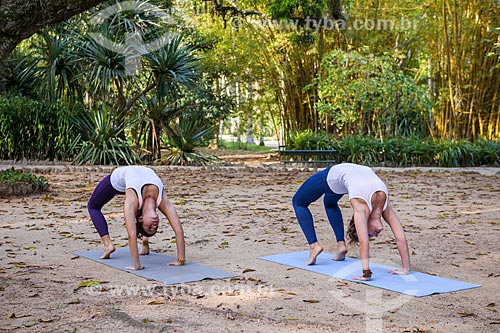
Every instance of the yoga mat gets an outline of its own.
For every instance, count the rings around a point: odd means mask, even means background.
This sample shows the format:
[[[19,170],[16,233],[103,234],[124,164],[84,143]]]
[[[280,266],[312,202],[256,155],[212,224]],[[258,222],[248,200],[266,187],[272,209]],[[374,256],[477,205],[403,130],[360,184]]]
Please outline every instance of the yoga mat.
[[[333,255],[323,252],[317,257],[316,264],[309,266],[305,264],[309,259],[309,251],[304,251],[285,254],[281,254],[259,257],[260,259],[306,270],[348,281],[363,283],[372,286],[401,293],[412,296],[418,297],[479,287],[480,285],[440,277],[414,271],[407,275],[397,275],[388,273],[388,270],[395,269],[395,267],[370,262],[370,268],[373,274],[371,281],[361,281],[352,279],[352,276],[358,276],[362,274],[362,268],[360,260],[346,257],[345,261],[332,261]]]
[[[178,284],[198,281],[206,279],[222,279],[236,276],[222,270],[194,263],[189,261],[183,266],[169,266],[168,263],[177,260],[175,258],[152,252],[148,255],[144,256],[140,256],[140,262],[145,268],[142,270],[126,270],[125,267],[133,265],[128,247],[122,247],[113,252],[110,259],[102,259],[98,258],[102,255],[102,250],[97,250],[74,252],[74,254],[100,263],[132,274],[164,283],[168,285]]]

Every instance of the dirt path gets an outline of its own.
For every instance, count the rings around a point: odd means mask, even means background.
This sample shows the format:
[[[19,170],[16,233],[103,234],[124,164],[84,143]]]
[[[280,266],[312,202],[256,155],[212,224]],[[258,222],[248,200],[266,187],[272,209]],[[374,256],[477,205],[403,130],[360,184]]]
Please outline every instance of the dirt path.
[[[376,169],[388,185],[393,204],[405,226],[414,270],[479,284],[481,288],[419,298],[413,298],[355,283],[350,283],[260,260],[258,256],[304,250],[308,248],[293,213],[290,200],[297,188],[314,170],[287,170],[273,164],[246,161],[247,166],[196,168],[156,167],[185,227],[188,260],[222,269],[237,275],[234,279],[206,281],[171,287],[137,277],[75,256],[71,252],[100,248],[99,239],[87,215],[86,204],[92,190],[99,180],[113,169],[108,167],[32,166],[15,166],[47,177],[52,191],[40,195],[0,200],[0,294],[2,306],[0,312],[0,331],[35,332],[281,332],[498,332],[500,325],[499,303],[500,295],[500,173],[498,169]],[[399,258],[387,227],[372,246],[372,260],[399,266]],[[126,245],[126,235],[121,213],[121,198],[116,198],[104,210],[110,224],[110,233],[117,244]],[[334,248],[334,239],[321,202],[312,205],[319,237],[330,253]],[[152,250],[175,256],[172,231],[163,221],[160,233],[152,239]],[[341,200],[345,221],[350,217],[347,198]],[[385,302],[398,300],[399,307],[384,309]],[[90,287],[81,286],[84,281],[99,281],[101,285]],[[357,257],[357,248],[350,248],[348,255]],[[374,294],[380,302],[372,302]]]

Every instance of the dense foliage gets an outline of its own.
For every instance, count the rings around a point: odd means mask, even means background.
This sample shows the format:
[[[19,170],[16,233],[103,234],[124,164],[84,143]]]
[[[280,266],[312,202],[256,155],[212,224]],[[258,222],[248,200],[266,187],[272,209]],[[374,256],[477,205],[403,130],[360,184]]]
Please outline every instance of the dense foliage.
[[[185,113],[178,117],[177,121],[170,123],[165,128],[167,136],[167,146],[170,152],[159,162],[174,165],[205,165],[215,161],[208,156],[205,156],[195,149],[206,144],[203,143],[204,138],[212,137],[215,130],[214,123],[210,121],[202,111],[198,110],[193,111]]]
[[[378,57],[373,55],[365,56],[358,53],[350,53],[338,50],[330,52],[323,57],[322,66],[322,72],[316,80],[319,100],[316,104],[316,108],[327,129],[331,127],[344,134],[356,133],[382,138],[393,136],[403,136],[416,135],[422,137],[428,135],[429,131],[424,120],[426,112],[431,106],[424,89],[397,68],[397,64],[391,57],[385,56]]]
[[[71,122],[71,118],[82,111],[81,107],[75,106],[71,108],[60,103],[55,103],[50,105],[27,98],[21,97],[4,98],[0,96],[0,159],[20,160],[24,159],[33,160],[65,160],[73,156],[78,136]]]
[[[191,99],[185,97],[195,95],[202,99],[206,96],[212,96],[211,87],[204,84],[197,64],[198,58],[193,47],[184,42],[184,34],[172,31],[170,25],[164,25],[165,9],[144,2],[111,2],[101,8],[97,8],[56,27],[47,28],[24,44],[12,57],[19,60],[10,62],[14,76],[9,86],[12,93],[27,95],[46,104],[60,103],[66,105],[84,105],[83,113],[66,119],[74,126],[76,140],[73,146],[77,148],[72,154],[63,156],[77,164],[131,164],[150,161],[160,159],[162,150],[165,146],[163,133],[170,122],[175,121],[182,113],[191,109]],[[44,120],[31,119],[33,126],[46,125]],[[31,146],[23,146],[24,150],[32,151]],[[13,159],[21,158],[14,154]]]
[[[129,146],[125,139],[122,138],[123,131],[123,127],[115,127],[113,120],[113,114],[105,107],[89,113],[82,114],[81,116],[73,118],[73,122],[80,133],[77,148],[77,153],[73,158],[73,162],[78,165],[87,164],[96,164],[129,165],[138,163],[139,160],[135,153]]]
[[[405,137],[396,137],[383,141],[377,138],[361,135],[354,135],[341,139],[337,139],[331,135],[309,131],[295,133],[289,139],[287,148],[293,149],[320,150],[336,150],[338,155],[337,162],[348,162],[369,165],[398,166],[402,167],[415,166],[461,167],[480,166],[500,166],[500,141],[477,140],[473,142],[467,140],[423,139],[415,136]]]
[[[30,141],[14,148],[17,138],[8,132],[0,139],[4,158],[34,158],[67,159],[77,163],[123,164],[158,161],[183,164],[206,163],[207,158],[196,156],[197,148],[217,139],[217,134],[226,131],[252,144],[257,134],[262,145],[264,135],[277,137],[281,144],[296,145],[290,138],[297,135],[323,137],[346,144],[346,150],[359,155],[364,147],[350,148],[349,144],[364,144],[359,140],[349,142],[358,136],[385,146],[390,142],[427,143],[422,149],[434,154],[407,157],[407,151],[401,147],[380,149],[396,153],[398,161],[376,157],[347,157],[368,162],[385,160],[394,164],[418,163],[445,165],[483,163],[482,154],[491,156],[484,163],[497,164],[493,153],[470,151],[471,147],[496,147],[500,134],[500,10],[497,0],[417,1],[407,5],[389,0],[368,3],[358,0],[341,1],[307,0],[239,1],[230,5],[215,1],[201,4],[197,1],[174,2],[155,0],[133,2],[109,0],[58,25],[48,27],[19,46],[3,66],[9,77],[5,85],[10,94],[30,97],[45,108],[59,108],[73,111],[75,105],[82,105],[83,115],[59,118],[61,130],[53,130],[53,117],[40,118],[38,111],[21,120]],[[12,115],[5,110],[2,127],[9,128]],[[28,107],[15,106],[23,114],[35,106],[24,98]],[[66,133],[70,127],[75,132],[47,138],[48,133]]]

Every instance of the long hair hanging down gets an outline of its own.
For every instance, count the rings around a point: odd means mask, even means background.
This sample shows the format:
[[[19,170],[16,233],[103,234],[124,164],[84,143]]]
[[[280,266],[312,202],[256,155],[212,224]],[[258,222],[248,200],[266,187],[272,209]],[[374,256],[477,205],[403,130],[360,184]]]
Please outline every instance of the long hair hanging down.
[[[356,230],[354,220],[354,216],[352,216],[351,220],[350,220],[347,232],[347,236],[349,240],[349,244],[352,245],[359,243],[359,239]]]

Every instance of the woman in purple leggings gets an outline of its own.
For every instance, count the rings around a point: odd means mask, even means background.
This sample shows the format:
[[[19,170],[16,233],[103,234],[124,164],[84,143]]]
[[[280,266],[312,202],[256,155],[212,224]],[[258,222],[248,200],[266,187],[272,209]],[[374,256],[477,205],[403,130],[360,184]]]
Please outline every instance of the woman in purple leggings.
[[[186,264],[184,232],[175,208],[167,198],[161,180],[152,169],[141,166],[128,166],[117,168],[97,185],[90,198],[87,206],[92,221],[104,245],[104,252],[100,259],[108,259],[115,249],[109,235],[107,223],[100,209],[116,195],[125,195],[124,210],[124,216],[130,251],[132,257],[133,265],[125,268],[132,270],[139,270],[145,268],[140,264],[139,255],[149,255],[149,243],[148,238],[156,233],[159,223],[159,219],[156,209],[160,210],[168,220],[175,234],[178,260],[169,264],[178,266]],[[142,251],[138,251],[137,238],[142,237]]]
[[[389,200],[387,188],[383,181],[369,167],[348,163],[344,163],[329,167],[313,175],[303,183],[294,196],[292,202],[297,219],[310,247],[310,258],[306,265],[312,265],[316,263],[316,258],[323,250],[316,237],[312,215],[308,206],[324,195],[324,204],[327,216],[337,240],[337,253],[333,260],[344,260],[347,250],[345,243],[343,221],[338,202],[344,194],[348,194],[353,213],[347,233],[353,244],[359,241],[363,275],[353,277],[360,280],[371,280],[371,272],[369,265],[369,239],[377,236],[383,229],[381,217],[388,223],[395,237],[398,250],[402,260],[403,269],[389,272],[395,274],[408,274],[411,269],[408,246],[404,231],[400,221],[393,209]]]

